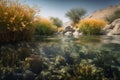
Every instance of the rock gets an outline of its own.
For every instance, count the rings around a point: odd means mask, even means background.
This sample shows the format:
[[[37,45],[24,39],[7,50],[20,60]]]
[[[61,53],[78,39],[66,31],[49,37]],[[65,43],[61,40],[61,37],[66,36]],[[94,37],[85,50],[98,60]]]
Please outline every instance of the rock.
[[[104,28],[103,28],[102,32],[103,34],[111,36],[112,35],[120,35],[120,18],[119,18],[115,20],[109,25],[108,25]]]
[[[114,30],[110,31],[112,34],[116,35],[120,35],[120,23],[117,23],[113,29]]]
[[[65,27],[65,29],[61,32],[64,34],[68,32],[74,33],[72,32],[76,31],[70,26],[69,26]]]
[[[77,38],[79,37],[79,33],[76,29],[74,33],[73,31],[73,35],[76,39]]]
[[[113,27],[110,23],[110,25],[106,25],[103,29],[104,30],[113,29],[114,25]]]
[[[37,74],[42,70],[43,66],[43,58],[39,55],[31,55],[31,56],[26,58],[25,61],[30,64],[30,70],[35,73]]]
[[[73,35],[72,32],[69,31],[64,34],[66,36],[72,36]]]
[[[24,80],[34,80],[35,79],[35,75],[32,71],[26,70],[24,74]]]
[[[120,10],[120,4],[112,6],[108,6],[108,7],[98,10],[97,10],[92,13],[84,18],[85,19],[95,19],[106,20],[106,17],[108,17],[112,15],[118,10]]]
[[[110,24],[113,26],[114,26],[118,23],[120,23],[120,18],[116,19]]]
[[[74,33],[73,31],[73,35],[75,38],[79,38],[79,36],[83,35],[82,31],[81,33],[77,30],[76,29]]]

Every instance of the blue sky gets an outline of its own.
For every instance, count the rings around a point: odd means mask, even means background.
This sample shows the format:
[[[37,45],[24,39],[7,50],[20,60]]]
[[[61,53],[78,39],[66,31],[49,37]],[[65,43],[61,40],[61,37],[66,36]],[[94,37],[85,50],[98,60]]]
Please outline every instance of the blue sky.
[[[87,10],[87,14],[89,14],[94,11],[98,9],[101,9],[106,7],[110,5],[115,5],[120,4],[120,0],[20,0],[20,2],[25,3],[31,6],[35,6],[39,8],[40,8],[40,14],[41,16],[49,18],[50,16],[57,17],[58,17],[65,22],[69,21],[69,20],[66,16],[65,18],[65,14],[69,9],[74,8],[81,7]]]

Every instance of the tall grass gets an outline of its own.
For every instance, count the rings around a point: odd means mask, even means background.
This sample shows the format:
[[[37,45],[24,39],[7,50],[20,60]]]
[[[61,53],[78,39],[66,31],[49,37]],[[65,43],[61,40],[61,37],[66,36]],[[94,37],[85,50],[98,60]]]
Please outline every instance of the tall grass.
[[[90,19],[83,19],[85,20],[81,20],[77,25],[78,26],[80,31],[84,33],[82,34],[93,35],[100,34],[101,29],[108,23],[102,20]]]
[[[14,41],[23,40],[27,40],[31,39],[32,36],[34,32],[35,28],[33,24],[34,14],[35,16],[36,11],[35,9],[28,6],[29,5],[21,4],[15,0],[1,0],[0,3],[0,42],[7,42]]]
[[[56,32],[57,28],[55,25],[53,25],[52,21],[49,20],[45,18],[38,17],[35,21],[36,30],[36,34],[39,35],[50,35]]]

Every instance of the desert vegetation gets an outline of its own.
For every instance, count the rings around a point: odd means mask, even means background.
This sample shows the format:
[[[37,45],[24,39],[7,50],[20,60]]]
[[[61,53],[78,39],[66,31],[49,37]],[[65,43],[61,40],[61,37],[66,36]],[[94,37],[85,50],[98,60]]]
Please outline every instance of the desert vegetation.
[[[31,39],[34,33],[35,29],[34,22],[34,18],[36,11],[37,10],[33,8],[28,6],[28,5],[21,4],[16,1],[9,0],[11,1],[5,0],[1,0],[0,3],[0,42],[18,41],[19,40],[27,40]]]
[[[116,11],[115,14],[107,18],[107,22],[103,20],[93,19],[83,19],[83,17],[86,13],[86,10],[82,8],[74,8],[69,10],[65,15],[72,21],[72,25],[63,27],[63,21],[56,17],[52,17],[49,19],[41,16],[35,15],[37,14],[39,10],[26,4],[20,3],[16,0],[0,0],[0,80],[120,80],[120,53],[119,55],[120,49],[119,50],[120,46],[119,40],[117,41],[111,41],[111,43],[110,44],[110,40],[114,40],[114,37],[108,37],[98,35],[108,22],[110,23],[115,19],[119,17],[120,17],[119,15],[120,11]],[[61,32],[65,30],[66,29],[65,33],[72,34],[67,36],[63,33]],[[78,35],[79,37],[77,38],[73,37],[73,33]],[[84,34],[86,35],[80,36],[79,34],[80,32]],[[120,37],[117,36],[118,40]]]
[[[71,9],[65,14],[67,18],[68,17],[72,22],[72,24],[74,27],[76,23],[77,24],[81,18],[85,15],[86,11],[85,9],[81,8],[74,8],[72,9]]]
[[[37,35],[50,35],[56,32],[57,30],[57,26],[55,25],[54,24],[52,21],[45,18],[37,17],[36,21],[35,19],[36,32]]]
[[[84,19],[80,21],[77,25],[78,26],[80,31],[84,33],[83,34],[91,35],[100,34],[101,29],[104,28],[107,23],[107,22],[102,20],[88,19]]]

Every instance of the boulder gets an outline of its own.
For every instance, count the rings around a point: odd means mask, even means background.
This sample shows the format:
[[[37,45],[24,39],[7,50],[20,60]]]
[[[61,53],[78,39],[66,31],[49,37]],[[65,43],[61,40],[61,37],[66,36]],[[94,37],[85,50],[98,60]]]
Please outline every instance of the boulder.
[[[110,31],[109,30],[108,34],[116,35],[120,35],[120,23],[117,23],[114,28]]]
[[[65,29],[63,30],[63,34],[65,34],[67,32],[74,32],[75,30],[70,26],[69,26],[65,27]]]
[[[110,24],[103,28],[102,33],[106,35],[120,35],[120,18],[119,18],[115,20]]]
[[[43,64],[44,66],[43,61],[44,63],[42,56],[38,55],[31,55],[29,58],[28,56],[25,60],[27,64],[28,62],[30,66],[29,67],[32,72],[37,74],[40,73],[43,68]]]
[[[70,31],[66,31],[68,32],[64,33],[65,36],[72,36],[74,34]]]

